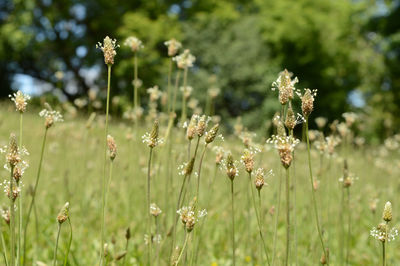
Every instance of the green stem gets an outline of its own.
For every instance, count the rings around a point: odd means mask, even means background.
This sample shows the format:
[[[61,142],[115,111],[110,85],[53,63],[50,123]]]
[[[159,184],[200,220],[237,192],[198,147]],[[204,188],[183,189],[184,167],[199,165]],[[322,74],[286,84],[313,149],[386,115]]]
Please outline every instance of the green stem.
[[[272,259],[272,265],[275,265],[276,251],[277,233],[277,229],[279,220],[280,204],[281,199],[282,181],[282,176],[281,167],[280,169],[280,174],[278,192],[278,199],[276,215],[275,219],[274,232],[274,239],[273,243],[274,243]]]
[[[386,266],[386,253],[385,242],[382,242],[382,258],[383,260],[382,265],[385,266]]]
[[[21,248],[22,228],[22,194],[20,184],[21,183],[17,182],[17,186],[19,187],[20,191],[18,199],[18,211],[19,209],[18,216],[19,214],[18,221],[18,235],[17,254],[17,265],[19,266],[21,262]],[[19,147],[20,151],[22,149],[23,125],[23,114],[21,111],[20,116],[19,136]]]
[[[5,263],[6,266],[8,266],[9,265],[7,257],[7,253],[4,237],[3,232],[4,231],[0,230],[0,234],[2,247],[3,252],[2,252]]]
[[[189,236],[189,233],[186,233],[186,235],[184,243],[181,251],[175,263],[175,266],[177,266],[178,265],[181,258],[183,254],[187,244]]]
[[[134,54],[134,85],[134,109],[136,110],[138,106],[138,89],[137,85],[138,81],[137,80],[138,76],[137,59],[137,55],[135,51]]]
[[[184,70],[183,87],[184,88],[182,94],[182,107],[181,120],[182,125],[186,119],[186,101],[185,92],[187,85],[187,77],[188,69],[187,66]]]
[[[10,239],[11,237],[10,246],[11,262],[11,266],[15,266],[15,212],[14,203],[15,201],[13,197],[13,190],[14,192],[13,183],[14,183],[13,178],[13,174],[14,166],[11,166],[10,177],[9,193],[10,193],[9,205],[10,211]]]
[[[197,187],[196,194],[197,204],[198,206],[199,198],[200,181],[201,175],[201,171],[203,159],[207,148],[208,144],[206,143],[203,150],[202,154],[200,158],[198,173]]]
[[[169,62],[168,80],[167,91],[167,111],[168,113],[172,110],[170,110],[171,106],[171,77],[172,73],[173,63],[172,58]]]
[[[327,265],[329,265],[329,259],[327,255],[320,227],[318,212],[314,188],[313,186],[314,182],[312,171],[311,160],[311,156],[309,139],[308,124],[308,117],[306,117],[306,125],[305,123],[306,131],[307,150],[308,158],[308,162],[310,178],[310,182],[312,194],[312,198],[315,216],[317,229],[319,236],[324,255],[327,260]]]
[[[58,246],[59,238],[61,230],[61,225],[62,224],[58,223],[58,229],[56,241],[55,249],[54,253],[53,266],[56,266],[57,264],[57,254]]]
[[[147,202],[146,211],[148,214],[147,230],[148,236],[148,265],[151,265],[151,252],[152,244],[151,225],[151,215],[149,209],[151,197],[151,173],[150,171],[151,167],[151,163],[153,148],[150,148],[148,164],[147,179]]]
[[[286,261],[285,265],[289,265],[290,245],[290,177],[289,168],[287,168],[285,169],[286,173]]]
[[[235,266],[236,265],[235,260],[235,231],[234,214],[234,182],[235,181],[231,180],[231,208],[232,226],[232,232],[231,230],[232,236],[232,256],[233,266]]]
[[[350,202],[350,188],[347,188],[347,201],[348,219],[348,228],[347,235],[346,252],[346,265],[350,264],[349,263],[350,244],[351,236],[351,219]]]
[[[261,221],[260,222],[261,217],[261,201],[260,192],[258,189],[259,203],[259,211],[260,213],[258,213],[256,205],[255,197],[253,188],[252,186],[251,173],[249,173],[250,190],[251,190],[253,205],[256,216],[259,232],[260,237],[262,242],[264,252],[266,256],[268,265],[270,265],[269,257],[263,234],[262,232]]]
[[[70,251],[71,243],[72,245],[73,234],[72,227],[69,216],[68,218],[68,222],[70,229],[70,236],[67,248],[67,251],[65,255],[64,262],[63,266],[66,266],[68,261],[68,256]]]
[[[107,93],[106,108],[106,117],[104,135],[104,160],[103,169],[102,190],[102,208],[101,229],[101,236],[100,257],[100,265],[103,265],[104,250],[105,234],[105,199],[106,181],[107,149],[107,139],[108,131],[109,109],[110,92],[111,70],[111,65],[108,65]]]
[[[41,149],[41,153],[39,163],[38,170],[36,178],[35,185],[33,190],[32,197],[29,207],[24,230],[24,240],[23,259],[23,265],[25,265],[26,261],[26,244],[27,230],[29,223],[31,214],[35,200],[37,189],[40,177],[42,164],[43,160],[45,145],[47,136],[48,128],[46,128],[45,131],[44,135]]]

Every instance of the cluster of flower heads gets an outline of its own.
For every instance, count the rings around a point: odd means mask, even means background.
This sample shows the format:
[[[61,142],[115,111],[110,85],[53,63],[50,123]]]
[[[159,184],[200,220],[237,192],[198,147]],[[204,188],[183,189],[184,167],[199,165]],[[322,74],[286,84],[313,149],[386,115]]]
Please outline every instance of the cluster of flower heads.
[[[293,93],[295,89],[295,84],[299,82],[296,76],[292,81],[292,78],[291,78],[293,74],[289,72],[286,69],[280,73],[278,79],[274,82],[272,84],[272,89],[273,91],[278,90],[279,94],[279,100],[282,105],[284,105],[293,99]]]
[[[146,132],[142,137],[142,142],[146,144],[148,147],[153,148],[163,143],[163,139],[159,137],[159,125],[158,120],[156,120],[153,125],[152,131],[150,133]]]
[[[45,126],[46,128],[50,128],[54,123],[59,122],[63,122],[63,118],[61,114],[58,111],[52,110],[51,106],[49,104],[45,103],[45,107],[47,107],[41,111],[40,110],[39,116],[45,118]]]
[[[274,146],[278,151],[281,161],[282,165],[286,168],[290,166],[293,159],[293,153],[294,149],[296,146],[300,141],[292,136],[278,135],[272,135],[272,137],[267,140],[267,143],[271,144],[275,145]]]
[[[193,114],[188,124],[186,121],[183,125],[183,128],[186,128],[186,136],[188,140],[192,140],[196,135],[200,138],[200,137],[205,136],[205,143],[209,143],[213,142],[217,135],[219,128],[219,124],[214,125],[210,130],[206,131],[208,126],[208,124],[211,120],[211,117],[204,115],[200,116],[196,114]]]
[[[14,95],[9,95],[10,99],[14,102],[16,109],[16,111],[20,111],[18,112],[23,113],[26,111],[27,102],[30,100],[30,96],[26,94],[24,94],[19,90],[15,93],[12,94]]]
[[[144,47],[141,40],[134,36],[130,36],[125,40],[124,45],[128,46],[132,51],[132,52],[136,52]]]
[[[167,46],[168,50],[168,56],[175,56],[180,48],[182,47],[182,44],[178,41],[175,39],[173,38],[169,40],[164,42],[164,45]]]
[[[370,230],[370,235],[376,239],[384,243],[385,242],[389,242],[395,240],[395,238],[398,234],[398,230],[395,228],[391,228],[389,224],[389,223],[392,219],[392,206],[390,202],[386,202],[383,213],[382,218],[384,222],[379,224],[377,227],[373,227],[371,231]]]
[[[107,36],[106,36],[103,41],[103,44],[99,42],[96,44],[96,48],[100,49],[103,53],[104,55],[104,61],[106,65],[113,65],[114,63],[114,58],[117,53],[116,52],[116,48],[120,47],[117,44],[117,43],[116,39],[112,39]]]
[[[201,218],[207,215],[207,211],[204,209],[196,212],[194,206],[184,206],[176,212],[180,215],[180,218],[187,231],[190,232],[192,231],[195,225],[199,220]]]
[[[193,63],[195,62],[196,58],[191,54],[189,49],[185,49],[183,53],[173,57],[173,59],[177,64],[178,68],[183,69],[193,67]]]

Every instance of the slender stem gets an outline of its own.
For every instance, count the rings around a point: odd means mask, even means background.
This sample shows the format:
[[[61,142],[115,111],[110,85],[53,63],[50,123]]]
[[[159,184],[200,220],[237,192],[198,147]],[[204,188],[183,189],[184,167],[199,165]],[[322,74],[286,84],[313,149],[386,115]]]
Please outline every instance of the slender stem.
[[[261,221],[260,222],[261,217],[261,201],[260,192],[258,189],[259,205],[259,211],[260,213],[258,213],[256,205],[255,197],[253,188],[252,186],[251,173],[249,173],[250,190],[251,190],[253,205],[256,215],[258,226],[260,238],[262,242],[264,252],[266,256],[268,265],[270,265],[269,257],[263,234],[262,232]]]
[[[206,143],[203,150],[202,154],[200,158],[198,173],[197,187],[196,194],[197,204],[198,206],[199,198],[200,181],[201,175],[201,171],[203,159],[207,148],[208,144]]]
[[[183,254],[187,244],[189,236],[189,233],[186,233],[186,235],[184,243],[181,251],[174,265],[176,266],[178,265],[181,258]]]
[[[122,265],[126,265],[126,258],[128,254],[129,243],[129,239],[126,240],[125,250],[126,254],[123,259]]]
[[[385,242],[386,241],[382,242],[382,265],[385,266],[386,266],[386,253]]]
[[[61,225],[62,224],[58,223],[58,229],[56,241],[55,249],[54,253],[53,266],[56,266],[57,264],[57,254],[58,246],[59,238],[61,230]]]
[[[173,65],[173,61],[172,58],[169,62],[168,80],[167,91],[167,111],[170,112],[171,104],[171,78]]]
[[[235,181],[231,180],[231,207],[232,225],[232,232],[231,230],[232,236],[232,256],[233,266],[235,266],[236,265],[235,260],[235,231],[234,214],[234,182]]]
[[[40,177],[42,164],[47,134],[48,128],[46,128],[45,131],[44,135],[41,149],[41,153],[39,163],[38,170],[36,178],[35,185],[33,190],[32,197],[29,207],[24,230],[24,240],[23,259],[23,265],[25,265],[26,261],[26,245],[27,229],[29,224],[31,212],[32,212],[33,206],[35,202],[35,198],[39,181]]]
[[[184,122],[186,119],[186,100],[185,93],[187,85],[187,77],[188,69],[187,66],[184,70],[183,85],[183,89],[184,87],[182,94],[182,108],[181,119],[181,123],[185,123]]]
[[[348,219],[348,228],[347,235],[346,252],[346,265],[350,264],[349,263],[350,244],[351,238],[351,219],[350,202],[350,188],[347,188],[347,201]]]
[[[281,198],[282,180],[282,176],[281,167],[280,169],[279,187],[278,190],[278,199],[276,215],[275,219],[274,232],[274,239],[273,243],[274,243],[272,259],[272,265],[275,265],[276,251],[277,233],[277,229],[279,220],[280,204]]]
[[[149,239],[148,240],[148,265],[151,265],[151,252],[152,244],[151,225],[151,215],[149,209],[151,197],[151,173],[150,171],[151,167],[151,163],[153,148],[150,148],[148,164],[147,179],[147,196],[146,211],[148,214],[147,232],[148,234]]]
[[[191,144],[191,140],[192,142],[191,138],[188,142],[187,154],[187,158],[188,162],[190,160],[190,156]]]
[[[18,235],[17,254],[17,265],[20,265],[21,261],[21,249],[22,229],[22,195],[21,191],[22,187],[20,187],[20,183],[18,182],[17,181],[17,185],[20,191],[18,199],[18,219]],[[20,116],[19,136],[19,149],[22,149],[23,129],[23,114],[21,111]]]
[[[70,251],[71,243],[72,245],[73,234],[71,222],[69,217],[67,218],[70,229],[70,236],[67,248],[67,251],[65,255],[64,262],[63,266],[66,266],[68,261],[68,256]]]
[[[100,257],[100,265],[104,264],[103,263],[104,252],[105,232],[105,203],[106,185],[106,181],[107,149],[107,140],[108,130],[109,108],[110,93],[111,69],[111,65],[108,65],[108,73],[107,90],[106,111],[106,117],[104,135],[104,158],[103,169],[102,190],[102,208],[101,229],[101,236]]]
[[[135,110],[138,106],[138,85],[137,87],[138,79],[137,81],[138,76],[137,59],[137,54],[138,53],[134,52],[134,84],[134,108]]]
[[[13,187],[13,182],[14,184],[13,178],[13,174],[14,166],[11,166],[10,177],[9,191],[10,195],[9,203],[10,213],[10,237],[11,239],[10,244],[11,264],[9,265],[14,266],[15,264],[15,209],[14,205],[15,201],[13,195],[14,188]]]
[[[5,263],[6,266],[8,266],[9,265],[7,257],[7,253],[4,237],[3,232],[4,231],[0,230],[0,234],[2,247],[3,252],[2,252]]]
[[[293,221],[294,233],[294,251],[295,261],[295,265],[298,265],[297,246],[297,211],[296,213],[297,207],[297,198],[296,179],[296,165],[295,154],[294,150],[292,154],[293,158],[292,164],[293,170],[292,178],[293,180],[293,199],[294,197],[293,204],[293,217],[294,223]],[[290,130],[290,134],[293,138],[293,130]]]
[[[176,75],[176,77],[175,84],[173,94],[172,111],[173,114],[175,112],[176,100],[177,96],[177,92],[179,84],[180,76],[181,72],[179,69]]]
[[[308,122],[308,117],[306,117],[306,121],[305,125],[306,129],[307,152],[308,156],[308,164],[309,168],[310,180],[312,194],[312,198],[316,222],[317,229],[319,236],[324,255],[327,260],[327,265],[329,265],[329,259],[327,255],[320,227],[318,212],[314,188],[313,186],[314,182],[312,171],[311,160],[310,145],[309,141]]]
[[[290,177],[289,168],[287,168],[285,169],[286,173],[286,261],[285,265],[289,265],[290,245]]]
[[[185,186],[185,185],[188,175],[185,175],[182,183],[178,199],[176,208],[174,213],[175,215],[174,221],[173,224],[173,234],[172,243],[172,247],[170,255],[170,260],[171,262],[172,255],[174,250],[176,238],[176,226],[178,219],[178,214],[175,212],[180,209],[181,200],[182,196]]]

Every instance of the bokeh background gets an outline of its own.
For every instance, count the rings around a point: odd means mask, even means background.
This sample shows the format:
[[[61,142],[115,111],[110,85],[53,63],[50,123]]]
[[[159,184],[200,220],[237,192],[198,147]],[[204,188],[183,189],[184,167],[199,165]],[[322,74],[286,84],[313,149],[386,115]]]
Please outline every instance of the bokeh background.
[[[61,102],[85,98],[90,89],[98,91],[100,98],[104,96],[106,69],[101,51],[95,48],[96,43],[107,35],[118,40],[121,45],[117,52],[112,81],[112,95],[120,97],[121,110],[132,101],[133,60],[131,51],[122,45],[127,36],[134,35],[142,40],[145,47],[139,54],[139,77],[143,82],[144,89],[158,84],[162,91],[166,89],[169,58],[163,41],[175,37],[196,56],[195,68],[190,69],[188,84],[194,88],[193,94],[203,109],[206,104],[207,92],[210,88],[219,88],[221,92],[215,100],[215,107],[223,122],[228,123],[240,116],[248,129],[258,129],[261,118],[270,119],[280,105],[276,100],[277,95],[271,91],[271,84],[277,77],[279,72],[286,68],[299,78],[298,88],[308,87],[319,91],[314,115],[327,117],[331,121],[346,111],[355,111],[361,115],[360,131],[369,141],[377,141],[392,134],[400,125],[400,18],[400,1],[314,0],[281,0],[277,1],[261,0],[191,0],[177,1],[159,0],[155,1],[143,0],[128,1],[100,0],[1,0],[0,5],[0,95],[4,99],[14,90],[20,89],[27,93],[38,96],[45,95]],[[147,99],[146,91],[141,89],[141,98]],[[112,110],[116,116],[120,108]],[[147,100],[142,100],[145,109]]]

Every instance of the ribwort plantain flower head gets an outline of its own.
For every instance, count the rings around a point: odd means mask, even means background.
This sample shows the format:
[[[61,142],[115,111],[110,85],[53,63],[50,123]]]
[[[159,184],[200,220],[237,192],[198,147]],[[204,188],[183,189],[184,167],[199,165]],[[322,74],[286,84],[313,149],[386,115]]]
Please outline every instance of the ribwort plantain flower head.
[[[151,133],[144,133],[146,134],[142,136],[142,139],[143,143],[147,144],[148,147],[153,148],[157,146],[158,145],[163,143],[163,139],[161,138],[159,138],[159,123],[156,119],[153,125]]]
[[[274,135],[266,141],[268,142],[266,143],[273,144],[274,146],[278,151],[280,158],[282,164],[286,169],[289,168],[293,159],[293,152],[295,147],[299,142],[299,140],[291,136],[284,136]]]
[[[307,88],[308,89],[304,89],[304,93],[302,95],[300,91],[296,91],[297,95],[300,97],[301,101],[301,105],[303,116],[307,119],[313,110],[314,105],[314,101],[317,94],[317,90],[311,90]]]
[[[104,61],[106,65],[110,66],[114,64],[114,58],[117,53],[116,52],[116,48],[120,47],[117,44],[117,43],[116,39],[112,39],[107,36],[106,36],[103,41],[103,44],[99,42],[98,43],[95,47],[99,49],[103,52],[104,56]]]
[[[66,202],[60,211],[57,217],[57,221],[61,224],[63,223],[68,219],[69,215],[69,202]]]
[[[150,206],[150,214],[155,217],[159,216],[162,212],[162,210],[154,203],[153,202]]]
[[[57,122],[63,122],[63,118],[61,114],[57,111],[53,110],[49,104],[47,103],[45,103],[45,109],[41,110],[39,114],[40,117],[44,117],[45,119],[45,126],[47,129],[51,127]]]
[[[112,162],[115,158],[117,154],[117,147],[116,143],[114,139],[111,135],[108,135],[107,138],[107,144],[109,151],[109,155]]]
[[[14,95],[9,95],[10,99],[14,102],[16,109],[16,111],[20,111],[18,112],[23,113],[26,111],[27,102],[30,100],[30,96],[26,94],[24,94],[19,90],[15,93],[12,94]]]
[[[385,202],[387,203],[385,204],[383,213],[382,218],[384,221],[389,222],[392,220],[392,207],[391,202],[387,201],[389,202]]]
[[[172,57],[176,55],[178,51],[182,46],[182,44],[178,41],[175,39],[173,38],[169,40],[165,42],[164,41],[164,45],[166,45],[168,49],[168,56]]]
[[[217,124],[213,126],[210,130],[206,132],[205,137],[205,142],[208,144],[212,142],[213,142],[217,135],[219,128],[219,124]]]
[[[130,36],[124,41],[124,45],[128,46],[134,53],[143,48],[144,47],[141,40],[134,36]]]
[[[195,62],[196,58],[191,54],[189,49],[185,49],[183,53],[174,57],[173,58],[174,61],[176,61],[178,68],[183,69],[193,67],[193,63]]]
[[[278,90],[279,94],[279,100],[282,105],[284,105],[293,99],[293,95],[295,88],[295,84],[299,82],[296,76],[293,80],[291,78],[293,74],[289,72],[286,69],[280,73],[278,79],[274,82],[272,84],[272,89],[273,91]]]

